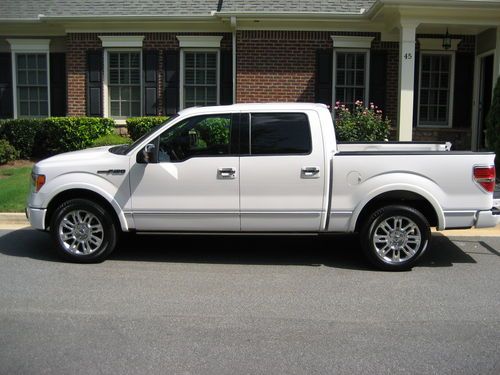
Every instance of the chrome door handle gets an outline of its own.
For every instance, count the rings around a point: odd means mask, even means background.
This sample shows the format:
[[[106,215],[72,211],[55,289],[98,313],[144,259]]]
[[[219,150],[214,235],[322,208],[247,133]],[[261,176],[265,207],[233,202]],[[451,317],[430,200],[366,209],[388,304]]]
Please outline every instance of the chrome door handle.
[[[319,178],[320,176],[320,171],[319,167],[303,167],[301,170],[301,178]]]
[[[217,173],[217,178],[220,179],[234,179],[235,177],[236,170],[233,168],[218,168]]]

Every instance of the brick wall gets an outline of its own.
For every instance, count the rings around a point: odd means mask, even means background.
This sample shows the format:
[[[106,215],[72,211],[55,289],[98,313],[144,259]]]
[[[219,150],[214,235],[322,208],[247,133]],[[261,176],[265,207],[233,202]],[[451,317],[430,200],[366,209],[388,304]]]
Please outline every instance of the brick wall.
[[[231,33],[214,33],[210,34],[202,33],[69,33],[67,36],[67,53],[66,57],[68,85],[67,84],[68,102],[68,115],[73,116],[82,116],[86,115],[86,54],[88,50],[97,49],[102,48],[101,40],[97,36],[104,35],[144,35],[143,49],[155,49],[159,51],[158,80],[158,96],[157,100],[158,115],[163,115],[164,107],[163,94],[164,90],[164,57],[166,49],[179,49],[179,44],[176,36],[181,35],[219,35],[223,36],[221,43],[221,49],[231,50]]]

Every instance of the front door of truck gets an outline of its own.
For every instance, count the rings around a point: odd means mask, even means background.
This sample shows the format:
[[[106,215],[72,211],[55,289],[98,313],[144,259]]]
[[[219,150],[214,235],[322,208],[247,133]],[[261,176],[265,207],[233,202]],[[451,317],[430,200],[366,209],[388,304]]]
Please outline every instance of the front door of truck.
[[[319,231],[323,211],[325,180],[324,152],[319,119],[315,111],[295,112],[252,113],[243,116],[240,124],[242,137],[242,153],[240,161],[241,197],[241,230],[246,231]],[[243,134],[248,134],[246,141]]]
[[[151,163],[136,163],[131,169],[131,192],[132,212],[137,230],[160,231],[240,231],[239,206],[239,158],[237,154],[237,143],[233,123],[233,115],[227,114],[194,116],[184,120],[163,132],[153,143],[157,160]]]

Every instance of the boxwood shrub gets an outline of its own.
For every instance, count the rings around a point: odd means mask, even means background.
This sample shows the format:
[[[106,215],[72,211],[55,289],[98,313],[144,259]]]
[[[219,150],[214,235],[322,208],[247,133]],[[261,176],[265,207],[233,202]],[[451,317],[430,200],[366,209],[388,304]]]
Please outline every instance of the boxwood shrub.
[[[0,165],[15,160],[19,158],[19,153],[8,141],[4,139],[0,139]]]
[[[0,120],[0,139],[5,139],[20,152],[20,158],[38,158],[52,155],[63,152],[78,150],[92,146],[94,141],[99,137],[113,133],[115,127],[113,119],[102,118],[82,117],[52,117],[48,118],[13,119]]]
[[[129,144],[133,141],[128,137],[122,136],[118,134],[112,133],[114,134],[110,134],[102,136],[98,138],[93,142],[93,146],[95,147],[113,145]]]
[[[169,117],[161,116],[155,116],[153,117],[138,117],[128,118],[126,121],[127,129],[128,133],[132,140],[136,140],[146,133],[151,129],[156,126],[161,124],[168,120]]]

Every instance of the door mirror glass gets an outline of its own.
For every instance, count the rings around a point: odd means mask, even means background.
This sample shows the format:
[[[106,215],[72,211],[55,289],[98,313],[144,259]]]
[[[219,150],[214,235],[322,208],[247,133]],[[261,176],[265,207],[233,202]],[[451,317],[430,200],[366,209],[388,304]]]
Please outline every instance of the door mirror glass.
[[[150,143],[145,146],[137,155],[137,162],[140,163],[151,163],[155,162],[155,150],[156,148],[154,144]]]

